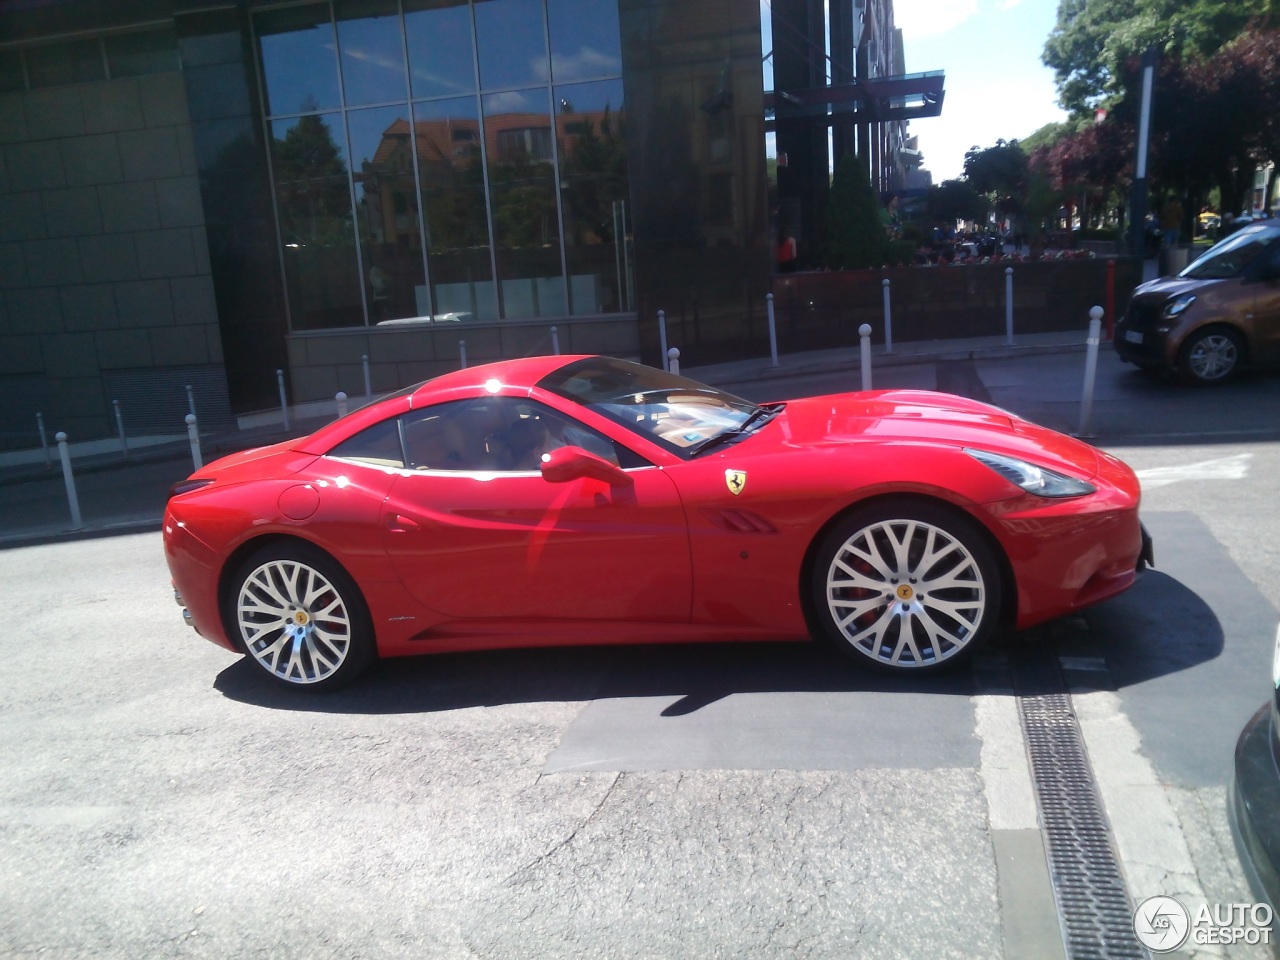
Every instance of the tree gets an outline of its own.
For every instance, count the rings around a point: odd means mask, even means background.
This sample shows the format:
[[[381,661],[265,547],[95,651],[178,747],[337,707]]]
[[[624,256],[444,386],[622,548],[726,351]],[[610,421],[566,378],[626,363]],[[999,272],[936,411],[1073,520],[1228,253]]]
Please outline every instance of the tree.
[[[989,201],[974,189],[973,185],[966,180],[957,179],[944,181],[940,184],[930,187],[926,196],[926,209],[930,220],[955,224],[956,220],[984,221],[990,208]]]
[[[1174,59],[1211,56],[1244,32],[1250,22],[1262,23],[1280,18],[1280,6],[1273,0],[1060,0],[1056,25],[1047,40],[1042,59],[1056,72],[1061,105],[1078,118],[1089,116],[1097,106],[1110,103],[1125,95],[1126,63],[1151,47]]]
[[[964,176],[977,192],[988,195],[991,199],[1016,195],[1021,188],[1027,174],[1027,157],[1017,140],[1005,141],[1001,139],[992,148],[980,149],[975,146],[965,153]]]
[[[830,269],[862,269],[881,266],[890,260],[890,244],[880,218],[879,203],[862,162],[847,153],[839,163],[831,183],[827,209],[827,241],[826,264]]]

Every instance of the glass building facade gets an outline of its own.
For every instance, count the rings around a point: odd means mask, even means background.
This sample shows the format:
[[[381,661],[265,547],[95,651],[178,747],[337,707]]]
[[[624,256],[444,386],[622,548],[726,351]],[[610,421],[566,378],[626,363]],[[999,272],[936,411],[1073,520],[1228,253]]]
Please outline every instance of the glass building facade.
[[[767,351],[764,307],[771,262],[765,156],[759,0],[239,0],[210,5],[180,0],[0,5],[0,317],[0,398],[36,397],[47,418],[80,437],[112,434],[112,398],[129,410],[154,401],[156,430],[186,413],[185,384],[195,383],[201,407],[238,415],[278,407],[281,374],[290,402],[328,401],[340,390],[355,395],[396,389],[459,366],[537,353],[600,353],[660,363],[658,313],[688,362],[713,362]],[[27,410],[7,402],[0,429],[17,446],[30,443]]]
[[[300,331],[418,322],[488,321],[620,313],[632,310],[622,58],[616,6],[586,0],[341,0],[255,12],[253,20],[290,329]]]

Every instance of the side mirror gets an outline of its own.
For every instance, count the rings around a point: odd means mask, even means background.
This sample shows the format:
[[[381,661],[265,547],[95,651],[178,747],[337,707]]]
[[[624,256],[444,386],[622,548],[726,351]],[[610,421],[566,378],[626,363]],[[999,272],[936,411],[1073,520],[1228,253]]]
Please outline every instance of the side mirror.
[[[616,487],[633,486],[633,479],[618,467],[600,457],[574,446],[563,446],[543,455],[540,469],[544,480],[553,483],[561,483],[583,478],[597,479]]]

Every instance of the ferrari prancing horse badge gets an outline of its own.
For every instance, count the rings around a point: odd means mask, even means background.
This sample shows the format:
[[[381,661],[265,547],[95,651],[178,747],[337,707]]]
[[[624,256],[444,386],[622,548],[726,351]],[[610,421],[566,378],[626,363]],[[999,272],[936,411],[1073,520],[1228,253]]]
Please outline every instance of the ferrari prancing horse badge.
[[[728,469],[725,472],[725,478],[728,488],[733,495],[737,496],[741,494],[745,486],[747,476],[744,470]]]

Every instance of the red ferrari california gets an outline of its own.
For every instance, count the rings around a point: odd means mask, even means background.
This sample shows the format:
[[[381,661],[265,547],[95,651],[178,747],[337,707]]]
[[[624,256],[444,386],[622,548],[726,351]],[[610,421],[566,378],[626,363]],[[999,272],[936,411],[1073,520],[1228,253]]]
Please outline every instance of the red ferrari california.
[[[926,671],[960,662],[992,636],[1076,611],[1127,589],[1151,554],[1138,518],[1139,484],[1130,468],[1102,451],[984,404],[938,393],[902,390],[843,394],[759,405],[655,368],[595,355],[512,360],[453,372],[375,402],[306,437],[222,458],[174,487],[164,519],[164,547],[183,616],[202,636],[250,660],[282,684],[316,690],[345,684],[377,657],[518,646],[822,638],[859,662],[893,670]]]

